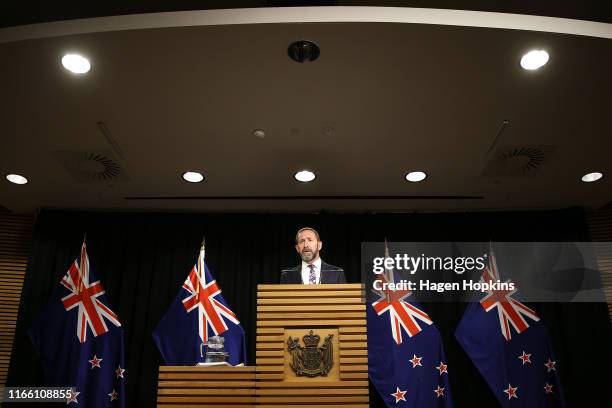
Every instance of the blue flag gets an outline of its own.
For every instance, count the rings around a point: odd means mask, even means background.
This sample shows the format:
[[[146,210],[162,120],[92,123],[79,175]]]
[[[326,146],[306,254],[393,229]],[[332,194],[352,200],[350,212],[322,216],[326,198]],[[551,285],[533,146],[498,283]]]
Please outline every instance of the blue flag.
[[[179,292],[168,310],[153,332],[153,338],[164,360],[167,365],[194,365],[204,361],[206,348],[201,346],[210,336],[217,335],[224,337],[225,350],[230,354],[229,363],[235,365],[246,362],[246,348],[244,331],[236,316],[231,310],[221,294],[221,289],[214,279],[204,261],[204,248],[199,253],[197,264],[193,267]]]
[[[502,407],[564,407],[565,403],[557,371],[559,365],[555,360],[546,327],[534,311],[514,298],[515,290],[489,290],[480,300],[469,304],[455,332],[456,337],[479,371]],[[483,270],[482,282],[498,282],[500,278],[494,255],[491,253],[488,266]]]
[[[74,387],[67,401],[67,405],[91,407],[125,407],[125,380],[126,374],[123,349],[123,332],[117,315],[111,310],[101,282],[96,279],[90,269],[85,242],[83,242],[79,259],[74,261],[53,292],[49,303],[29,331],[30,338],[38,351],[45,374],[45,382],[47,386]]]
[[[445,357],[440,334],[430,317],[424,312],[418,304],[407,300],[412,292],[405,290],[382,290],[376,292],[375,298],[368,300],[367,309],[368,354],[369,377],[388,407],[412,407],[417,408],[444,407],[448,408],[453,407],[449,382],[449,369]],[[392,270],[388,270],[378,278],[382,283],[394,281]]]

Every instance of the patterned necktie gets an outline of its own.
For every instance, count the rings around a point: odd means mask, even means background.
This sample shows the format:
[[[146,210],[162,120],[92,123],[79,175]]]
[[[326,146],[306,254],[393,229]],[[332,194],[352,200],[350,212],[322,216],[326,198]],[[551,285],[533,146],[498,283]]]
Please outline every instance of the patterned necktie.
[[[316,281],[315,266],[314,264],[309,264],[308,267],[310,268],[309,277],[309,284],[313,285],[317,283]]]

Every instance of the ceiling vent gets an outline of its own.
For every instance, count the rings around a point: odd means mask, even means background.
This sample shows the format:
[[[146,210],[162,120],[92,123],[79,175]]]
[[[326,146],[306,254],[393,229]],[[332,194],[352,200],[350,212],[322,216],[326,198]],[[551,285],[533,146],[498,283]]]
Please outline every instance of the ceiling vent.
[[[500,146],[490,155],[490,159],[482,173],[483,177],[532,177],[536,176],[555,150],[555,146],[528,145],[530,146]]]
[[[85,151],[62,151],[53,153],[63,166],[75,180],[86,183],[128,181],[129,179],[116,156],[111,151],[94,151],[89,150]]]

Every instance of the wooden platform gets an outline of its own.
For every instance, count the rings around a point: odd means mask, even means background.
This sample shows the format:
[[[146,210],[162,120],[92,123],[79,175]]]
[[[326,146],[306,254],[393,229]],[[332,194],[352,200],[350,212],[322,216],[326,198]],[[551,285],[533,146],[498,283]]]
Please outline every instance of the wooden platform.
[[[265,407],[272,408],[287,407],[302,408],[317,407],[368,408],[368,378],[366,316],[363,294],[363,287],[359,284],[334,285],[258,285],[256,367],[160,367],[158,390],[158,407]],[[291,368],[292,356],[287,347],[288,338],[297,339],[303,345],[303,337],[311,331],[321,338],[320,347],[326,335],[332,335],[333,353],[333,365],[328,375],[311,378],[296,375]]]
[[[253,407],[255,403],[255,367],[216,367],[160,366],[159,371],[157,406],[167,408],[207,407],[211,408],[244,407]]]

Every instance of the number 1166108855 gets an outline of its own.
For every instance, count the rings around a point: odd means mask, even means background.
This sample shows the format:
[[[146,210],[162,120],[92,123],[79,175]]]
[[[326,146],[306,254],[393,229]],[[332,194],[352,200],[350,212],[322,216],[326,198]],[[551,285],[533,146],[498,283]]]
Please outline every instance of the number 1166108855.
[[[67,386],[65,387],[7,387],[3,388],[1,394],[2,397],[1,402],[66,402],[71,396],[74,391],[72,387]]]

